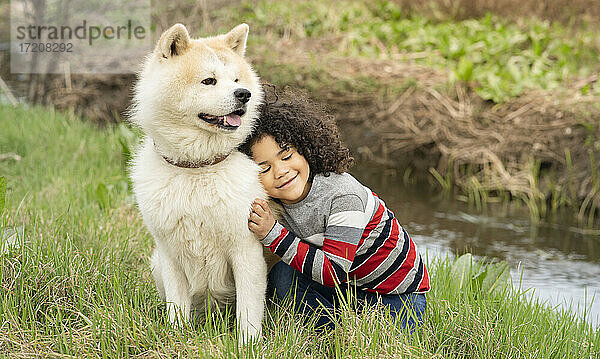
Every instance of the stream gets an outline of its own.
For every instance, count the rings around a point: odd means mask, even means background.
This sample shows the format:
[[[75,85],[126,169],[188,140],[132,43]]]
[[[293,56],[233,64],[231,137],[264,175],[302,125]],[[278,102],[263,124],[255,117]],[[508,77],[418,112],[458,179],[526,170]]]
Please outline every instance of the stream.
[[[550,307],[569,308],[574,315],[579,315],[596,328],[600,328],[600,236],[582,234],[575,224],[560,216],[551,221],[531,222],[526,208],[509,209],[499,204],[490,205],[481,212],[426,185],[404,184],[401,173],[394,176],[395,171],[360,162],[349,171],[365,185],[378,194],[395,214],[401,224],[409,233],[424,256],[430,258],[437,256],[454,258],[468,251],[477,259],[483,258],[505,260],[510,264],[513,287],[521,287],[521,292],[529,288],[526,295],[534,296]]]

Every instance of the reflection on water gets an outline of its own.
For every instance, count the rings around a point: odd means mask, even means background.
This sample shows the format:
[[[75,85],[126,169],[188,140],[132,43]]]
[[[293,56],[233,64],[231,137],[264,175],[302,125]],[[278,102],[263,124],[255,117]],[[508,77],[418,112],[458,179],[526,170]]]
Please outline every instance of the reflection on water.
[[[488,208],[482,213],[470,208],[464,203],[450,199],[439,193],[434,193],[426,186],[404,185],[401,176],[386,175],[382,168],[363,163],[352,168],[351,173],[367,186],[379,194],[413,238],[422,252],[431,257],[437,255],[452,257],[467,251],[478,257],[496,258],[510,262],[513,283],[523,289],[532,288],[533,295],[552,306],[571,307],[573,311],[581,314],[587,311],[586,320],[600,328],[600,237],[585,235],[573,230],[572,224],[560,219],[553,223],[532,224],[526,211],[507,210],[501,206]]]

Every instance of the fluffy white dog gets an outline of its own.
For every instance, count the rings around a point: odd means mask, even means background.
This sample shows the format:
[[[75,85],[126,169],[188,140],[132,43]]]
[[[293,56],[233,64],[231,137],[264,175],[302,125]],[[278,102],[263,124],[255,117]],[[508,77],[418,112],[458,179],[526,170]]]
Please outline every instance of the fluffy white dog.
[[[155,49],[146,60],[136,85],[131,120],[142,128],[146,135],[134,158],[130,172],[137,202],[145,223],[155,240],[156,248],[151,258],[152,271],[160,295],[167,303],[169,320],[176,323],[180,313],[186,321],[193,309],[202,312],[207,305],[222,306],[235,303],[241,343],[260,336],[266,287],[266,269],[262,246],[248,229],[247,222],[254,198],[267,198],[258,179],[259,167],[248,157],[235,150],[250,132],[263,95],[258,78],[244,58],[248,29],[246,24],[239,25],[226,34],[207,38],[191,39],[186,28],[179,23],[162,33]]]

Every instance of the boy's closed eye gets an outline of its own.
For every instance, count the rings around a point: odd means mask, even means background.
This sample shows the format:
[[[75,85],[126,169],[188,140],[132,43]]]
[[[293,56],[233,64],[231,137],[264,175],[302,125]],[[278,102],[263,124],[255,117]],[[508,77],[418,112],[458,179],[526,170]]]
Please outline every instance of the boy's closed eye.
[[[293,155],[294,152],[289,148],[285,148],[284,151],[287,151],[287,153],[283,153],[283,157],[281,157],[282,162],[283,161],[286,161],[290,159]],[[268,172],[271,168],[271,166],[266,164],[262,164],[261,167],[261,171],[258,173],[263,174],[264,174]]]

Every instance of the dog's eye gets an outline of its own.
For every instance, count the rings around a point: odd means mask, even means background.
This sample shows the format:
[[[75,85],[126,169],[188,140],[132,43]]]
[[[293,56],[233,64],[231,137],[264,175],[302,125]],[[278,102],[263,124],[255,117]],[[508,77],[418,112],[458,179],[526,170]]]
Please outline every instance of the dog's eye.
[[[215,78],[207,78],[203,80],[202,79],[202,84],[209,85],[216,85],[217,81]]]
[[[237,82],[235,83],[239,82],[239,79],[235,79],[234,82]]]

